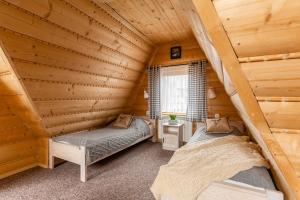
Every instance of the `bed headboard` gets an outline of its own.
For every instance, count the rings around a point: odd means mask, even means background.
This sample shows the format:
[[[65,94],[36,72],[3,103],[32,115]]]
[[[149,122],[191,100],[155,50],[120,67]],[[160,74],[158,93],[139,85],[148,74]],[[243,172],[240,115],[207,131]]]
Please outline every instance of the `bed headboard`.
[[[152,141],[155,142],[157,139],[157,132],[156,125],[156,121],[155,119],[151,119],[147,116],[134,116],[140,118],[141,118],[150,123],[149,125],[150,129],[150,134],[154,136]]]

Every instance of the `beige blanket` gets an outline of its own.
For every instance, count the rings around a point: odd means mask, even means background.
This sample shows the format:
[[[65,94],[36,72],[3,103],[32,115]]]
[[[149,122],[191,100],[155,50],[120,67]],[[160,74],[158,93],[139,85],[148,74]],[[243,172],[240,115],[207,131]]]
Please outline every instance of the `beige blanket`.
[[[157,200],[160,200],[162,196],[166,196],[171,200],[195,200],[202,190],[211,183],[217,181],[222,181],[232,177],[241,171],[249,169],[255,166],[259,167],[262,166],[269,167],[267,163],[263,158],[258,151],[258,147],[254,143],[250,143],[247,136],[240,137],[236,136],[227,136],[225,137],[208,140],[184,146],[176,151],[167,165],[161,166],[158,174],[151,188],[151,190]]]

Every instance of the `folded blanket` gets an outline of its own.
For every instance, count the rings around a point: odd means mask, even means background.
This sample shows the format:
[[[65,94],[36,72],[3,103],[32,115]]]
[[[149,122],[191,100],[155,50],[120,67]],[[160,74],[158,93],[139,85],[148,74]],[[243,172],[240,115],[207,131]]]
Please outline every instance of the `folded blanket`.
[[[161,166],[158,174],[151,188],[152,193],[157,200],[160,200],[162,196],[166,196],[171,200],[195,200],[200,193],[212,182],[225,180],[235,175],[241,171],[247,170],[255,166],[259,167],[263,166],[269,168],[268,164],[260,154],[256,144],[249,142],[249,137],[245,136],[228,136],[209,140],[196,142],[192,144],[184,146],[176,151],[167,165]]]

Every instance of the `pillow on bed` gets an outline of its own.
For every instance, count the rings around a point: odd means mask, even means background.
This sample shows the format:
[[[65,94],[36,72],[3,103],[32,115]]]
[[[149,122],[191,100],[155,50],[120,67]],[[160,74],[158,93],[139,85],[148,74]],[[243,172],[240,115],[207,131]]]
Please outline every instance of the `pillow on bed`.
[[[151,123],[151,119],[150,121],[149,117],[145,116],[135,116],[136,119],[139,118],[143,120],[147,125],[150,125]]]
[[[206,133],[228,133],[232,132],[232,129],[229,124],[227,118],[220,118],[216,119],[206,119]]]
[[[133,116],[131,115],[124,114],[120,114],[116,120],[113,124],[114,127],[121,128],[128,128],[130,125],[133,119]]]
[[[232,127],[233,127],[237,128],[240,132],[244,133],[246,130],[244,123],[241,121],[231,120],[227,120],[229,121],[229,125]]]

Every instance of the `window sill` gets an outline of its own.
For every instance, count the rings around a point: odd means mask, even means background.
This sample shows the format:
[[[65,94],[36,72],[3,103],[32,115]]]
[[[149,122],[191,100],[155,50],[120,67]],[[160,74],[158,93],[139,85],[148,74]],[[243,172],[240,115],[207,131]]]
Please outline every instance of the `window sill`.
[[[162,116],[177,115],[175,116],[185,117],[186,115],[186,113],[180,113],[166,112],[162,112]]]

